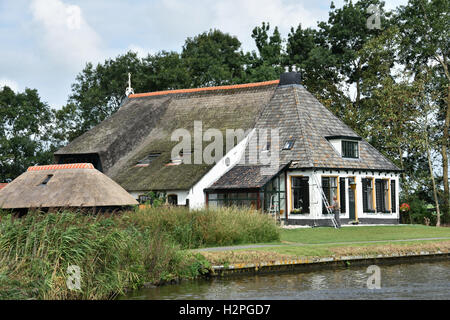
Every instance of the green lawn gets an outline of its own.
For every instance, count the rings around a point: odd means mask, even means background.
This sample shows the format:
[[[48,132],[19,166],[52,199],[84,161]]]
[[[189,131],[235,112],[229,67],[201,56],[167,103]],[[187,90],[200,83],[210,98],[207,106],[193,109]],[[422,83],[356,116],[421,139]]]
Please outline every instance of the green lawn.
[[[281,232],[281,242],[312,244],[321,244],[341,242],[349,242],[368,241],[416,239],[439,238],[450,237],[450,228],[439,228],[416,225],[410,226],[383,226],[345,227],[340,229],[326,228],[321,228],[295,229],[289,230],[283,229]]]

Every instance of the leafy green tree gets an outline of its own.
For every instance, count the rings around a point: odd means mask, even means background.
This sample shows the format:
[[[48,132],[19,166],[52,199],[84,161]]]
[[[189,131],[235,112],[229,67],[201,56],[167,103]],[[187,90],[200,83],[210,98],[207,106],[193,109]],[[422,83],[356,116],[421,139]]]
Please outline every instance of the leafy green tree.
[[[326,106],[340,116],[343,117],[342,111],[350,102],[338,85],[340,81],[340,76],[336,67],[336,58],[326,43],[326,39],[322,33],[311,28],[303,29],[300,24],[296,29],[292,28],[288,36],[286,50],[286,64],[290,67],[295,66],[302,76],[302,82],[308,90],[312,93]]]
[[[5,86],[0,91],[0,181],[11,180],[23,173],[29,166],[47,164],[52,161],[53,142],[52,139],[52,115],[51,110],[48,105],[40,100],[37,90],[27,89],[21,93],[14,93],[10,88]]]
[[[448,150],[450,146],[449,130],[450,124],[450,78],[449,65],[450,43],[450,0],[409,0],[408,4],[399,8],[395,19],[401,31],[401,35],[402,39],[400,56],[403,63],[410,69],[416,71],[425,65],[429,66],[434,65],[439,66],[442,75],[441,80],[441,85],[447,99],[440,102],[441,107],[440,116],[442,120],[441,151],[443,174],[444,196],[444,201],[443,212],[449,215],[450,208],[449,204],[450,198],[449,182],[448,178],[449,174],[449,165]]]
[[[275,28],[271,35],[269,35],[270,29],[270,24],[263,22],[261,27],[255,27],[252,32],[252,37],[258,50],[258,54],[254,51],[246,54],[246,69],[247,73],[245,82],[251,82],[266,81],[278,79],[283,71],[285,56],[283,49],[283,40],[277,26]]]
[[[138,58],[137,54],[133,52],[129,52],[124,55],[120,55],[115,59],[110,59],[94,67],[92,63],[88,63],[81,73],[77,75],[76,81],[72,86],[72,92],[68,100],[68,104],[58,115],[60,119],[71,116],[72,122],[74,121],[78,124],[75,130],[70,129],[66,135],[69,140],[87,131],[105,119],[117,110],[125,97],[125,88],[127,87],[128,75],[129,72],[133,74],[133,80],[132,84],[135,90],[141,90],[146,87],[145,78],[145,69],[142,60]],[[62,114],[66,111],[66,115]]]
[[[179,53],[162,51],[154,55],[148,55],[143,61],[145,67],[144,82],[147,87],[144,91],[156,91],[178,89],[189,88],[191,85],[191,81],[188,73],[188,69],[186,64]],[[136,89],[135,92],[139,92]]]
[[[211,30],[186,40],[182,50],[181,56],[187,68],[187,72],[190,80],[190,87],[195,87],[216,86],[237,83],[239,83],[243,76],[243,70],[244,55],[241,49],[241,42],[235,37],[217,30]]]
[[[340,8],[336,8],[332,2],[328,22],[321,22],[318,24],[320,32],[323,36],[335,59],[335,65],[343,79],[350,85],[355,85],[356,89],[356,94],[355,103],[358,108],[361,100],[361,86],[364,66],[359,58],[358,53],[368,41],[372,38],[380,35],[389,24],[388,18],[389,14],[384,11],[384,2],[377,0],[362,0],[355,3],[349,0],[345,0],[344,5]],[[370,16],[368,10],[371,5],[377,6],[380,11],[380,15],[381,29],[369,29],[367,26],[367,21]]]

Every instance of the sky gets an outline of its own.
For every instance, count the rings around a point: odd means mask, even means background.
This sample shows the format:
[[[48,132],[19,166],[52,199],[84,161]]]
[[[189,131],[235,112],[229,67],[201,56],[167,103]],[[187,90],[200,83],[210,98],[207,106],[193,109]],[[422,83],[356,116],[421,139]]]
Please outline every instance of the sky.
[[[238,37],[245,51],[256,50],[251,34],[252,29],[265,21],[270,23],[272,27],[278,26],[283,37],[287,37],[291,27],[296,27],[301,23],[303,27],[316,27],[318,21],[326,21],[331,1],[323,0],[308,1],[302,0],[120,0],[0,0],[0,87],[7,85],[17,92],[21,92],[26,88],[37,89],[43,101],[47,102],[51,107],[59,109],[66,103],[77,74],[81,72],[87,62],[100,63],[109,58],[113,58],[130,50],[135,51],[142,57],[163,50],[180,52],[186,38],[191,37],[214,28]],[[407,0],[388,0],[386,6],[387,10],[406,4]],[[343,0],[334,1],[336,7],[342,6]]]

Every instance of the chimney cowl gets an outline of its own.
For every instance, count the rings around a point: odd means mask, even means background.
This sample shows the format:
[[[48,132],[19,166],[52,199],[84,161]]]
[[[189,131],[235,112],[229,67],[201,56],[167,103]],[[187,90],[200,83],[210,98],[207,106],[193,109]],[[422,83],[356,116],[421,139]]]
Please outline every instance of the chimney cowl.
[[[287,72],[282,74],[281,74],[279,86],[285,85],[289,85],[296,84],[301,85],[301,74],[298,72]]]

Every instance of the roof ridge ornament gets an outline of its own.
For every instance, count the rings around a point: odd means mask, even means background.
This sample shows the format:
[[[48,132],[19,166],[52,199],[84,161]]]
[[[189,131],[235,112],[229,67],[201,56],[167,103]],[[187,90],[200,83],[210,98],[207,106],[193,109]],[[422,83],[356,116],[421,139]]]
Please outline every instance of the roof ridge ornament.
[[[132,87],[131,86],[131,73],[128,73],[128,86],[126,90],[125,94],[127,97],[132,94],[134,94],[134,91]]]

